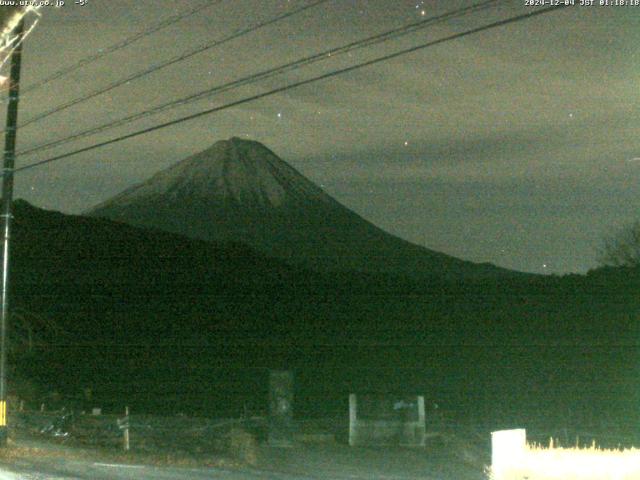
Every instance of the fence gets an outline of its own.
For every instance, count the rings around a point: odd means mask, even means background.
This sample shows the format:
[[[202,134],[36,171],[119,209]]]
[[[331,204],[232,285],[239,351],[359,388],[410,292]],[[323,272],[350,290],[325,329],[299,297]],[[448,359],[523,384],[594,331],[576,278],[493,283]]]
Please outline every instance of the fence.
[[[492,464],[490,476],[491,480],[520,480],[524,478],[531,480],[636,480],[640,477],[640,450],[634,448],[605,450],[596,447],[595,442],[589,447],[583,448],[579,447],[567,448],[554,446],[552,439],[548,448],[537,445],[528,444],[526,440],[526,431],[521,429],[497,431],[492,433]]]
[[[191,453],[208,452],[223,452],[229,448],[231,431],[238,428],[251,433],[254,438],[265,437],[267,421],[262,416],[242,419],[214,419],[180,416],[168,417],[145,415],[132,415],[128,416],[80,414],[73,416],[66,411],[48,412],[29,412],[10,413],[9,424],[15,434],[52,437],[82,445],[97,447],[125,448],[129,443],[131,449],[156,453],[164,451],[182,451]]]

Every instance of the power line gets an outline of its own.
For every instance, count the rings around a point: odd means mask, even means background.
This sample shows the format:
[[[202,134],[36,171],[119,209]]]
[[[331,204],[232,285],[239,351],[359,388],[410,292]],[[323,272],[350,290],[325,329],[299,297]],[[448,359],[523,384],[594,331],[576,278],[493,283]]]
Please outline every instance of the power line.
[[[120,126],[125,125],[172,108],[194,102],[224,92],[290,71],[321,61],[330,59],[351,51],[385,42],[417,31],[431,25],[482,10],[506,0],[486,0],[486,1],[467,7],[451,11],[349,43],[343,46],[323,51],[292,62],[269,69],[220,85],[165,103],[144,111],[121,118],[100,126],[90,128],[72,135],[37,145],[18,152],[19,157],[65,144],[77,139],[89,136]]]
[[[419,45],[405,49],[354,65],[280,87],[255,95],[231,102],[224,105],[212,108],[189,115],[108,140],[64,154],[59,155],[21,167],[14,169],[15,173],[58,161],[82,153],[100,148],[171,126],[257,100],[312,83],[396,58],[417,51],[470,35],[527,19],[546,13],[568,7],[566,5],[547,7],[534,11],[501,20]]]
[[[202,45],[172,58],[167,61],[154,65],[131,75],[111,83],[105,87],[94,91],[44,112],[33,117],[18,126],[22,128],[42,120],[50,116],[103,94],[132,81],[146,76],[152,73],[190,58],[196,55],[240,37],[256,31],[260,29],[293,16],[323,3],[325,3],[330,0],[316,0],[311,3],[272,18],[266,21],[258,23],[246,28],[240,30],[222,39]]]
[[[208,0],[205,4],[198,6],[179,14],[167,18],[154,25],[104,49],[100,50],[96,53],[83,58],[68,67],[65,67],[37,82],[24,88],[21,95],[38,89],[49,83],[58,79],[74,71],[92,63],[107,55],[124,48],[154,33],[159,31],[215,5],[222,2],[224,0]]]

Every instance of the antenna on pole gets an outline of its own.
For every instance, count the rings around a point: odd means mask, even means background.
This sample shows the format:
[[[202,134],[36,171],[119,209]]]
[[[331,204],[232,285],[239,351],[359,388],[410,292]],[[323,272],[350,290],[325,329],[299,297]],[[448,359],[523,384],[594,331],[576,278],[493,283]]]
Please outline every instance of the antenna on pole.
[[[22,18],[16,27],[17,45],[11,55],[11,66],[9,82],[9,100],[7,110],[7,118],[5,132],[5,144],[3,168],[2,197],[2,211],[0,218],[2,225],[2,272],[0,292],[0,447],[6,447],[8,438],[7,417],[7,328],[9,313],[9,253],[11,230],[13,190],[13,179],[14,175],[18,109],[22,43],[24,32],[24,21]]]

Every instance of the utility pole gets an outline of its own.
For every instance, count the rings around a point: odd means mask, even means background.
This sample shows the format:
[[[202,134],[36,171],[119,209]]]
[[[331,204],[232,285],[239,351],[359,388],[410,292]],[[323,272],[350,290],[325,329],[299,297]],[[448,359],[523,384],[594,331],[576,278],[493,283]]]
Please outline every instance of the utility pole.
[[[9,85],[9,97],[5,130],[5,142],[2,189],[2,212],[0,216],[2,223],[3,240],[2,261],[2,281],[0,293],[0,447],[6,447],[8,438],[7,419],[7,351],[8,345],[7,338],[9,310],[9,254],[12,213],[13,185],[13,180],[15,161],[15,151],[17,128],[18,109],[22,43],[24,32],[24,20],[21,20],[15,30],[17,45],[11,56],[11,65]]]

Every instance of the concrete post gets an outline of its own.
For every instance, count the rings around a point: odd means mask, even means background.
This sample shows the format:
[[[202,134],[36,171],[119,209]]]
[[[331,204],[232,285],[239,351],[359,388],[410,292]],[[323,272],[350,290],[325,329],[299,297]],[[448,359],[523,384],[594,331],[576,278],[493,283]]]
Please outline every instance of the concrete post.
[[[522,464],[526,451],[526,429],[514,429],[512,430],[505,430],[492,432],[492,470],[493,478],[500,480],[504,478],[510,470]]]
[[[356,394],[349,394],[349,445],[354,447],[357,443],[357,398]]]
[[[424,396],[417,396],[418,421],[418,426],[417,430],[418,432],[418,437],[417,439],[420,446],[426,446],[426,424],[425,403]]]

